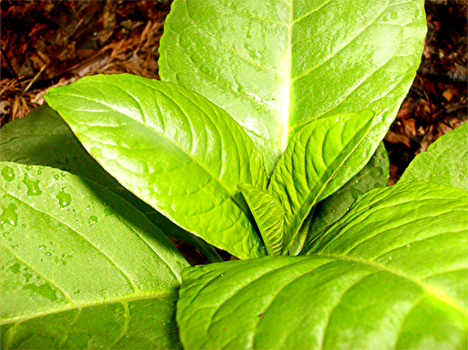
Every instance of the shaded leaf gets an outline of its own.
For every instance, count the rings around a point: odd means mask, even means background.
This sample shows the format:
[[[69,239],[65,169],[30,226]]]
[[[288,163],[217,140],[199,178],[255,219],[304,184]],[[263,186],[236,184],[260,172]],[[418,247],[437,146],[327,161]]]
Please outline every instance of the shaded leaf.
[[[2,349],[18,348],[33,349],[68,348],[168,348],[179,347],[176,324],[174,318],[182,270],[188,264],[167,238],[142,214],[131,205],[100,185],[54,168],[26,166],[13,163],[1,163],[0,192],[1,197],[0,232],[0,251],[2,266],[0,270],[2,305],[0,313]]]

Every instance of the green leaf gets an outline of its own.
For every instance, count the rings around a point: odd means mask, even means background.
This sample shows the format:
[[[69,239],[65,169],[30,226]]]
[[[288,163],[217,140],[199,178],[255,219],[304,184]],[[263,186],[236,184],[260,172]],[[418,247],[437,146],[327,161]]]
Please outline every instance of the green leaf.
[[[347,215],[339,221],[313,247],[312,255],[296,257],[266,257],[249,261],[233,261],[186,269],[183,274],[183,282],[177,307],[177,320],[183,345],[189,349],[439,349],[464,349],[467,341],[468,291],[468,203],[466,194],[461,190],[434,184],[417,183],[399,185],[373,190],[360,197]]]
[[[69,86],[50,90],[44,99],[64,118],[83,145],[98,162],[125,187],[184,229],[202,238],[207,242],[227,251],[240,258],[256,257],[264,254],[261,243],[246,214],[248,210],[238,198],[238,183],[248,183],[260,188],[265,187],[266,179],[262,157],[239,125],[223,111],[201,96],[177,85],[123,74],[119,75],[86,77]]]
[[[452,187],[456,187],[468,191],[468,149],[467,145],[468,133],[468,124],[464,123],[444,136],[429,146],[426,152],[421,153],[413,160],[400,178],[400,182],[424,181],[433,183],[437,183]]]
[[[317,120],[307,125],[292,138],[284,154],[277,164],[270,181],[269,189],[279,197],[286,210],[285,223],[284,250],[287,250],[295,238],[303,223],[314,205],[335,192],[364,167],[365,163],[361,163],[362,154],[356,155],[356,150],[370,132],[374,119],[374,114],[371,110],[358,113],[344,114]],[[371,157],[372,147],[369,145],[364,156],[367,160]]]
[[[7,161],[30,165],[38,165],[54,167],[91,180],[99,183],[129,202],[142,212],[167,235],[191,243],[212,261],[222,261],[216,250],[201,239],[185,231],[160,214],[121,185],[94,160],[84,148],[60,115],[52,109],[46,103],[31,112],[28,116],[8,123],[2,128],[0,142],[0,161]]]
[[[284,209],[278,199],[266,191],[255,188],[249,185],[243,185],[240,187],[243,195],[252,213],[261,235],[268,254],[272,256],[275,255],[280,255],[282,251],[284,218],[285,214]]]
[[[375,140],[381,140],[398,112],[399,107],[411,85],[420,61],[426,29],[426,23],[423,0],[387,0],[383,1],[365,0],[276,1],[268,0],[247,1],[237,0],[202,1],[176,0],[166,21],[160,48],[159,73],[163,81],[177,83],[201,94],[228,112],[246,131],[264,155],[267,170],[270,174],[277,161],[286,148],[288,139],[303,126],[316,119],[342,113],[354,112],[366,109],[380,111],[376,126],[361,147],[367,147],[368,142],[376,146]]]
[[[100,185],[57,169],[19,165],[14,163],[1,163],[0,192],[0,247],[1,265],[0,272],[2,305],[0,316],[2,349],[101,348],[168,348],[179,347],[175,317],[175,306],[181,279],[181,271],[188,264],[167,238],[146,217],[125,201]]]
[[[382,142],[376,152],[366,166],[355,176],[336,192],[317,204],[316,208],[311,219],[311,223],[307,229],[307,235],[306,244],[314,238],[320,235],[321,231],[329,227],[349,211],[349,209],[357,197],[375,188],[384,187],[387,185],[389,177],[389,157]]]

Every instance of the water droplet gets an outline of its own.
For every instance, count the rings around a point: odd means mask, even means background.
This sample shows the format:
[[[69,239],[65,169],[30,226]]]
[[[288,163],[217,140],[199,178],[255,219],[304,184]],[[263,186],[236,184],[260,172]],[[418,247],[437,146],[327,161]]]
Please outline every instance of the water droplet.
[[[38,175],[42,175],[42,171],[40,170],[38,170],[37,173]]]
[[[393,257],[389,257],[390,261],[392,258]]]
[[[31,165],[27,165],[29,166],[26,166],[26,170],[28,170],[28,171],[32,169],[33,167]]]
[[[30,196],[38,196],[43,193],[42,192],[39,187],[39,180],[30,180],[27,174],[24,174],[24,178],[23,182],[26,186],[28,190],[27,194]]]
[[[17,206],[11,202],[8,207],[4,209],[1,215],[0,216],[0,225],[4,226],[2,225],[8,224],[12,226],[16,226],[17,224],[18,216],[16,212]]]
[[[27,228],[27,225],[23,224],[22,227],[23,229]]]
[[[13,245],[11,246],[13,249],[17,249],[18,247],[18,245]]]
[[[59,175],[54,175],[54,179],[57,180],[59,179]]]
[[[16,263],[12,265],[7,269],[10,271],[16,274],[20,272],[20,264],[18,263]]]
[[[48,284],[36,285],[32,283],[27,283],[29,284],[24,284],[22,287],[23,290],[29,290],[36,293],[52,302],[57,301],[59,298],[56,291]]]
[[[32,274],[28,273],[24,273],[23,276],[26,280],[26,282],[29,282],[33,276]]]
[[[105,206],[108,205],[108,201],[104,201],[102,204]]]
[[[92,221],[91,222],[97,223],[98,221],[98,217],[94,215],[93,215],[88,218]]]
[[[9,167],[4,167],[1,172],[3,177],[5,180],[6,181],[11,181],[15,178],[15,174],[13,169]]]
[[[55,197],[58,199],[60,207],[63,208],[69,206],[71,202],[71,196],[62,189]]]
[[[41,250],[47,247],[44,245],[40,245],[39,248]]]
[[[90,153],[93,157],[94,158],[102,158],[102,153],[100,148],[96,147],[91,147],[90,152]]]
[[[46,252],[45,254],[46,256],[50,256],[53,254],[50,252]]]
[[[3,235],[5,237],[6,237],[11,233],[9,232],[4,232]]]
[[[60,173],[62,177],[65,177],[66,176],[66,172],[62,172]]]
[[[86,209],[89,210],[90,209],[90,205],[87,205]]]

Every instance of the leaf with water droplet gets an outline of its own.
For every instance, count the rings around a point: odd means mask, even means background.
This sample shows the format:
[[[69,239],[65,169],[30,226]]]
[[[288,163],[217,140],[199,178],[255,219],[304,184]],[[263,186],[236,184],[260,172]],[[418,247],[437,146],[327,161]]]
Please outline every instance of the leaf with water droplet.
[[[12,181],[15,177],[15,175],[14,170],[10,167],[7,166],[2,168],[1,173],[3,177],[6,181]]]
[[[61,208],[64,208],[70,205],[72,198],[71,200],[71,195],[65,192],[64,189],[61,189],[55,197],[56,198],[58,199],[59,204]]]
[[[2,225],[8,224],[12,226],[16,226],[17,224],[18,219],[18,215],[16,211],[17,209],[17,205],[12,203],[10,203],[7,207],[3,209],[2,214],[0,214],[0,225],[4,226]]]
[[[40,180],[31,180],[28,175],[25,172],[23,182],[26,185],[27,189],[27,194],[30,196],[38,196],[42,194],[42,190],[39,187]]]
[[[131,205],[103,187],[70,174],[61,178],[59,169],[43,168],[40,176],[41,196],[29,196],[22,181],[26,172],[30,181],[37,181],[39,175],[36,166],[27,171],[23,165],[8,163],[0,165],[0,169],[5,165],[13,168],[16,176],[12,182],[0,175],[0,208],[2,252],[2,263],[0,267],[0,280],[2,284],[2,307],[0,318],[2,326],[2,339],[8,339],[11,348],[34,348],[35,344],[25,343],[22,335],[26,332],[28,339],[41,339],[41,348],[52,348],[70,334],[76,331],[76,324],[80,324],[80,337],[97,339],[92,348],[136,348],[136,343],[114,343],[128,326],[129,333],[143,334],[149,348],[158,348],[160,343],[163,348],[179,348],[177,340],[173,335],[178,333],[175,323],[175,305],[182,269],[188,265],[171,242],[140,212]],[[47,325],[48,329],[60,329],[59,333],[45,336],[37,324]],[[63,209],[56,201],[71,202],[76,212]],[[21,318],[21,332],[9,332]],[[67,348],[81,347],[66,341],[61,346]],[[92,220],[99,220],[92,230],[87,223]],[[108,211],[117,211],[119,215],[104,215]],[[84,216],[87,204],[93,210]],[[109,337],[101,337],[104,326]],[[73,323],[63,322],[64,318],[77,321]],[[15,230],[7,237],[3,236],[10,230]],[[158,318],[147,317],[158,313]],[[123,317],[116,318],[118,311]],[[97,328],[96,319],[100,322]]]

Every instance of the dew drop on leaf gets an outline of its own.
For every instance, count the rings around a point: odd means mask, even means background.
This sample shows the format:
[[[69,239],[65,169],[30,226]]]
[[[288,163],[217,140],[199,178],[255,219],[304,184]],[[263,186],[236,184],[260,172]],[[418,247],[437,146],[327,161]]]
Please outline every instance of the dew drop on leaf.
[[[66,193],[63,188],[62,190],[58,192],[58,193],[55,197],[58,199],[60,207],[63,208],[69,206],[72,200],[70,194]]]
[[[97,223],[98,219],[98,217],[94,215],[93,215],[89,217],[90,221],[94,223]]]
[[[39,180],[34,180],[36,181],[29,179],[29,178],[27,174],[24,174],[24,176],[23,183],[26,185],[28,192],[27,191],[28,196],[38,196],[43,193],[42,192],[39,187]]]
[[[4,167],[1,172],[3,177],[5,180],[6,181],[11,181],[15,178],[15,174],[13,169],[9,167]]]
[[[14,203],[10,203],[8,207],[4,209],[1,215],[0,216],[0,225],[5,226],[3,225],[8,224],[12,226],[17,226],[18,216],[16,212],[17,207]]]
[[[32,283],[30,283],[22,286],[23,291],[24,290],[29,290],[36,293],[45,298],[53,302],[58,300],[57,294],[55,290],[48,284],[36,285]]]
[[[11,272],[16,274],[20,272],[20,265],[17,263],[16,263],[12,265],[8,268],[9,272],[10,270]]]

